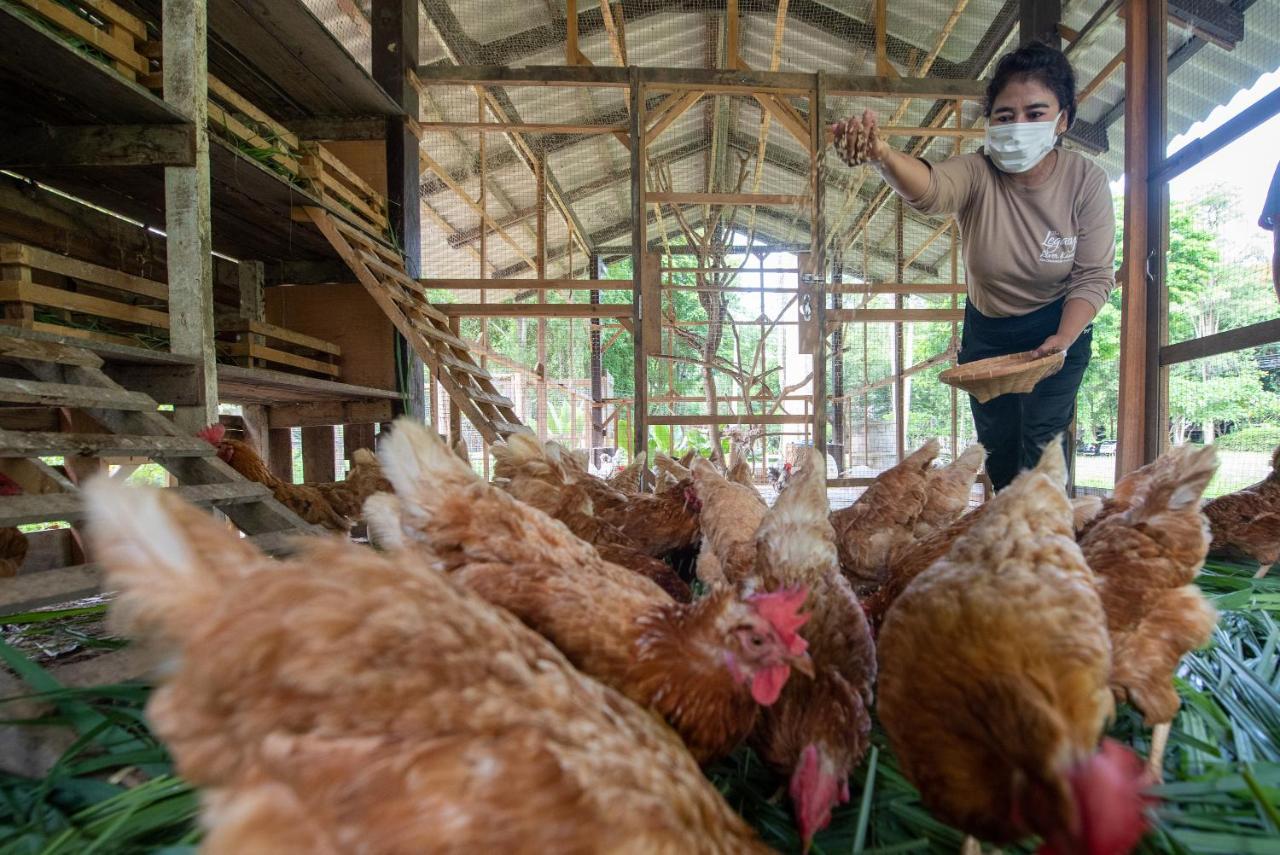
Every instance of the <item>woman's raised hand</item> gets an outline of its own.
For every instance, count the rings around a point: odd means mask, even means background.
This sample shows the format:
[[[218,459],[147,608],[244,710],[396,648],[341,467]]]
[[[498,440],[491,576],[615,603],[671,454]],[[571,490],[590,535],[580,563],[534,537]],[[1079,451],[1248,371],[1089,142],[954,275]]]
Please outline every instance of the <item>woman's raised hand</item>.
[[[880,136],[875,112],[869,109],[864,111],[862,118],[850,117],[829,126],[834,136],[834,148],[846,165],[852,166],[868,163],[875,164],[881,162],[889,146]]]

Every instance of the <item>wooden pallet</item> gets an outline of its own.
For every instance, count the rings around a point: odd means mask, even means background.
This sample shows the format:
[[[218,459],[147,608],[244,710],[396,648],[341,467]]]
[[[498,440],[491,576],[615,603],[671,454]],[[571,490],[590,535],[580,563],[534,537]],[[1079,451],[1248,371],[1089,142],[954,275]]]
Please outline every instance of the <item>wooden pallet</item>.
[[[0,303],[4,308],[3,322],[22,328],[137,346],[137,341],[127,337],[128,333],[141,333],[158,338],[166,338],[170,320],[167,311],[168,288],[165,284],[20,243],[0,243]],[[85,329],[91,325],[103,325],[103,330]]]
[[[308,142],[303,144],[302,172],[309,182],[310,190],[333,211],[355,225],[365,229],[376,235],[384,235],[388,228],[386,198],[376,191],[320,143]]]
[[[319,531],[275,500],[266,487],[243,478],[216,456],[215,449],[202,439],[185,435],[159,411],[157,401],[144,393],[123,388],[103,371],[104,359],[64,338],[18,330],[0,333],[0,361],[7,374],[25,373],[30,376],[0,378],[0,405],[43,406],[78,412],[103,430],[93,433],[63,433],[45,430],[0,430],[0,470],[23,488],[22,495],[0,496],[0,527],[59,521],[73,522],[83,518],[83,508],[71,472],[83,470],[85,461],[127,458],[157,462],[178,481],[177,493],[195,504],[218,509],[264,550],[275,553],[288,551],[290,537]],[[0,615],[92,594],[100,582],[96,569],[88,565],[40,570],[0,581]],[[41,458],[64,458],[62,467],[51,465]]]
[[[219,349],[233,357],[237,365],[254,368],[270,368],[321,377],[325,379],[337,379],[340,375],[341,348],[335,344],[285,328],[246,318],[229,318],[217,322],[218,337],[224,340]]]
[[[159,43],[150,39],[143,21],[110,0],[76,0],[72,3],[55,0],[13,0],[50,28],[88,53],[100,59],[126,78],[134,80],[148,76],[151,70],[148,56],[154,53]]]
[[[403,260],[397,253],[323,209],[308,206],[299,213],[321,231],[397,329],[432,372],[458,409],[490,443],[518,431],[527,430],[520,422],[512,402],[498,391],[490,374],[475,361],[468,345],[451,330],[449,318],[427,301],[424,287],[406,273]]]

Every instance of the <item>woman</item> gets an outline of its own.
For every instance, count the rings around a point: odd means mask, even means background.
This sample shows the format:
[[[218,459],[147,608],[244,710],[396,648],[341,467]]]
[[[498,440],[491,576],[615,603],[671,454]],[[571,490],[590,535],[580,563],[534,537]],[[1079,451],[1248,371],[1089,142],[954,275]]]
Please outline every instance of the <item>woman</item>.
[[[1008,484],[1022,468],[1034,466],[1045,443],[1068,428],[1073,416],[1077,391],[1091,355],[1091,322],[1114,286],[1115,218],[1108,180],[1103,170],[1079,154],[1056,147],[1059,139],[1076,116],[1075,75],[1062,52],[1035,42],[1002,57],[989,84],[984,107],[988,124],[984,150],[933,164],[892,149],[878,134],[874,112],[835,124],[836,149],[848,165],[870,162],[910,207],[929,215],[956,214],[962,236],[967,285],[967,300],[959,363],[1025,351],[1045,355],[1066,350],[1065,367],[1025,394],[1008,394],[982,404],[970,399],[978,438],[988,450],[987,472],[996,490]]]

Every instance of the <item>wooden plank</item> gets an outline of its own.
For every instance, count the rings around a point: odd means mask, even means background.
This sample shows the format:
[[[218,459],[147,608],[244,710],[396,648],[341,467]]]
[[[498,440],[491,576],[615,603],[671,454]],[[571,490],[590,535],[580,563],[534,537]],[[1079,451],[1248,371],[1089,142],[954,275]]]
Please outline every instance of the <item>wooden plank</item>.
[[[190,124],[167,125],[127,125],[41,126],[9,128],[0,138],[0,167],[12,169],[85,166],[90,167],[151,166],[191,166],[195,156],[195,127]]]
[[[252,333],[336,356],[341,356],[341,349],[338,345],[282,327],[247,318],[228,318],[218,323],[219,332]]]
[[[809,425],[813,417],[807,415],[779,413],[769,414],[720,414],[716,416],[708,415],[671,415],[650,413],[646,421],[651,425],[671,425],[696,426],[716,424],[723,425]]]
[[[808,204],[810,197],[806,195],[777,194],[729,193],[670,192],[651,192],[644,193],[645,201],[650,204],[658,204],[663,203],[697,205],[709,204],[722,205],[768,205],[783,206]]]
[[[642,298],[644,302],[642,313],[644,352],[650,355],[661,352],[663,319],[662,312],[662,289],[660,284],[659,257],[658,253],[647,253],[643,270],[642,289]],[[622,318],[630,317],[630,313],[625,314],[611,315],[607,306],[595,306],[592,316],[605,318],[612,317]]]
[[[257,122],[269,128],[279,140],[295,150],[301,148],[301,142],[297,135],[292,132],[213,75],[207,77],[208,91],[218,99]]]
[[[169,310],[170,350],[197,357],[202,361],[198,377],[203,405],[175,409],[175,423],[190,435],[217,420],[217,395],[214,338],[210,149],[207,126],[208,106],[207,68],[208,64],[207,9],[203,0],[162,0],[162,18],[165,27],[162,64],[165,100],[192,118],[196,126],[196,155],[193,167],[169,167],[164,171],[165,223],[168,279],[170,283]]]
[[[1277,88],[1209,133],[1189,142],[1168,158],[1158,165],[1151,177],[1152,182],[1168,182],[1276,115],[1280,114],[1280,88]]]
[[[892,309],[832,309],[827,312],[828,323],[885,322],[946,322],[963,321],[964,309],[924,309],[896,308]]]
[[[79,385],[7,378],[0,378],[0,401],[12,403],[75,408],[99,408],[132,411],[153,411],[156,403],[146,395],[113,388],[98,389]]]
[[[108,318],[167,330],[170,325],[170,316],[163,311],[134,306],[108,299],[78,293],[53,287],[4,279],[0,281],[0,302],[16,302],[27,303]]]
[[[340,367],[331,363],[309,358],[252,342],[235,342],[226,349],[232,356],[245,357],[256,359],[322,374],[335,378],[340,375]]]
[[[336,480],[336,459],[335,434],[332,425],[304,426],[301,433],[304,482],[331,482]]]
[[[118,63],[117,69],[129,72],[133,75],[149,73],[148,61],[137,52],[132,42],[123,40],[104,30],[94,26],[64,6],[50,0],[14,0],[40,16],[105,54]]]
[[[115,25],[125,30],[139,42],[147,42],[148,36],[145,24],[141,19],[125,10],[110,0],[80,0],[80,5],[93,10],[95,14],[107,22]]]
[[[101,591],[102,577],[101,569],[94,565],[85,564],[22,574],[0,583],[0,616],[19,613],[58,603],[67,602],[91,596]]]
[[[812,359],[813,367],[813,445],[822,454],[824,479],[827,450],[827,378],[828,362],[826,317],[827,311],[826,285],[827,281],[825,196],[827,148],[823,142],[826,126],[823,115],[826,98],[824,73],[818,72],[810,98],[809,131],[811,135],[811,172],[810,181],[812,209],[810,231],[812,249],[809,258],[811,272],[816,273],[811,302],[811,307],[817,333]]]
[[[289,427],[279,428],[272,427],[268,430],[267,453],[266,459],[273,474],[288,483],[294,483],[293,466],[293,455],[292,432]]]
[[[127,436],[108,434],[91,434],[36,431],[0,431],[0,457],[9,458],[47,456],[120,457],[209,457],[215,454],[214,446],[197,438],[161,436]]]
[[[1274,343],[1280,342],[1280,318],[1230,330],[1165,346],[1160,349],[1160,366],[1168,366],[1227,353],[1236,352]]]
[[[64,365],[98,368],[102,366],[104,360],[89,351],[63,343],[28,339],[0,333],[0,359],[19,360],[29,360]]]
[[[29,245],[13,243],[0,244],[0,265],[24,265],[109,287],[121,291],[158,300],[167,300],[169,291],[167,284],[133,275]]]
[[[1125,58],[1125,52],[1123,47],[1085,87],[1081,89],[1077,96],[1077,106],[1083,103],[1099,89],[1124,62]]]
[[[652,124],[647,132],[647,143],[651,144],[671,125],[701,100],[703,93],[694,91],[679,95],[674,105]]]
[[[443,65],[419,66],[417,77],[426,85],[455,85],[472,87],[478,84],[512,86],[588,86],[626,89],[631,86],[627,69],[601,66],[488,66]],[[814,75],[800,72],[775,72],[663,67],[646,67],[638,70],[638,81],[657,89],[676,90],[698,90],[706,92],[750,95],[756,91],[805,96],[812,87]],[[880,76],[828,74],[827,89],[829,96],[906,97],[933,100],[981,100],[985,95],[985,81],[938,78],[901,78]]]
[[[633,436],[630,451],[632,458],[648,453],[648,353],[657,349],[646,340],[644,285],[646,281],[646,268],[650,262],[647,233],[648,211],[645,200],[646,180],[649,164],[645,130],[647,126],[645,92],[639,68],[632,66],[627,71],[631,146],[630,155],[631,252],[633,264],[633,295],[631,320],[634,351],[633,373],[634,405],[632,423]],[[645,486],[646,477],[642,471],[641,488]],[[628,319],[619,318],[619,323],[626,324]],[[604,306],[596,306],[598,312]]]
[[[531,318],[546,317],[577,318],[601,317],[610,318],[631,317],[632,308],[630,304],[606,304],[598,306],[587,304],[515,303],[440,303],[437,307],[450,317],[527,317]]]
[[[75,493],[55,493],[40,495],[0,496],[0,526],[6,527],[54,520],[75,521],[84,519],[86,515],[80,496]],[[237,482],[168,488],[189,503],[217,508],[260,501],[271,496],[270,490],[261,484],[242,480]]]
[[[496,123],[492,122],[449,121],[420,122],[417,127],[424,133],[451,133],[455,132],[482,133],[533,133],[581,135],[615,134],[627,131],[625,125],[603,124],[573,124],[529,122]]]
[[[446,290],[488,290],[503,291],[570,290],[629,291],[633,288],[631,280],[570,279],[490,279],[468,278],[425,278],[416,280],[423,288]]]
[[[828,293],[853,294],[857,295],[868,294],[879,294],[962,295],[968,293],[964,283],[887,283],[829,283],[827,287]]]
[[[578,33],[577,0],[566,0],[566,65],[574,64],[580,51],[578,44]]]

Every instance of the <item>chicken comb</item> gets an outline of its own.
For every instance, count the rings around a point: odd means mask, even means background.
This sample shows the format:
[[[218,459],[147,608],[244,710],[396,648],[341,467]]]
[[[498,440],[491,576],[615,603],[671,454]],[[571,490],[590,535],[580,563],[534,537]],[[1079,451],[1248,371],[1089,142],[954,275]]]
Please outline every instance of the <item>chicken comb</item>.
[[[753,595],[747,599],[759,614],[769,622],[785,645],[789,654],[795,656],[804,653],[809,644],[798,634],[798,630],[808,621],[811,615],[799,611],[808,597],[808,587],[803,585],[793,588]]]
[[[6,475],[0,472],[0,494],[5,496],[18,495],[23,493],[23,488],[15,481]]]
[[[215,446],[219,445],[223,441],[226,431],[226,426],[220,423],[215,423],[197,432],[197,436]]]

